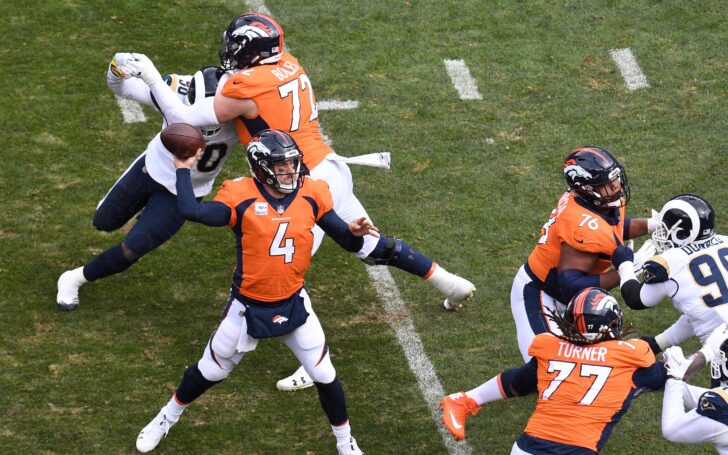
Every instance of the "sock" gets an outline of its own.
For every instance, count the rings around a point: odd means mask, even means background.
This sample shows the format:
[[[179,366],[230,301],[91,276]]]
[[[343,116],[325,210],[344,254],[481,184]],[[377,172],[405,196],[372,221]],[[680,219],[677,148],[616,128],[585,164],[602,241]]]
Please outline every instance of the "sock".
[[[466,395],[474,400],[479,406],[486,403],[502,400],[505,398],[501,390],[501,387],[498,380],[498,376],[495,376],[486,382],[475,388],[467,392]]]
[[[176,422],[189,404],[184,404],[178,401],[175,393],[169,401],[166,406],[166,415],[169,421]]]
[[[83,267],[83,273],[88,281],[94,281],[107,276],[119,273],[129,268],[135,261],[130,261],[125,255],[120,244],[108,249],[100,254],[89,263]]]
[[[75,282],[80,286],[88,282],[89,281],[86,277],[84,273],[84,266],[71,270],[71,273]]]
[[[375,248],[369,255],[366,262],[371,264],[392,266],[424,278],[429,273],[433,266],[433,261],[426,256],[410,247],[407,243],[400,239],[386,236],[381,236]]]
[[[337,441],[337,445],[342,444],[347,444],[350,442],[351,434],[351,429],[348,419],[345,423],[338,426],[332,425],[332,430]]]
[[[325,412],[332,426],[338,426],[348,422],[348,416],[343,388],[337,376],[330,384],[324,384],[317,382],[314,383],[317,389],[321,405]]]

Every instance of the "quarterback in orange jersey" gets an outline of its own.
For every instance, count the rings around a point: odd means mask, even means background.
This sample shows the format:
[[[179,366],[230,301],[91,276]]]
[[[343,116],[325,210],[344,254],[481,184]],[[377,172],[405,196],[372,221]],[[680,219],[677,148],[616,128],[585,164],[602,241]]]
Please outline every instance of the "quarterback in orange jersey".
[[[284,35],[281,26],[272,18],[260,13],[246,13],[235,18],[223,33],[223,45],[220,55],[221,65],[233,74],[214,98],[192,107],[183,105],[163,83],[153,63],[143,54],[134,54],[135,60],[127,61],[122,69],[125,75],[142,78],[149,86],[161,110],[170,121],[188,123],[195,126],[213,124],[234,120],[241,142],[245,144],[250,138],[266,128],[275,128],[289,133],[298,144],[303,155],[303,160],[312,177],[326,181],[331,191],[336,212],[346,222],[369,216],[354,193],[351,171],[345,163],[336,160],[336,154],[324,141],[319,128],[317,105],[311,81],[298,60],[284,50]],[[389,265],[421,277],[438,289],[445,297],[443,304],[446,309],[452,310],[474,293],[475,287],[471,282],[449,272],[401,239],[383,235],[381,237],[365,236],[362,248],[357,253],[357,257],[372,265]],[[278,383],[278,387],[284,391],[309,386],[311,382],[302,368],[293,375]],[[325,232],[318,227],[314,227],[314,254],[322,241]]]
[[[295,141],[286,133],[276,130],[264,130],[247,145],[247,158],[253,178],[241,178],[224,183],[212,202],[198,202],[194,196],[189,170],[195,163],[196,156],[184,161],[175,158],[179,210],[186,219],[212,226],[229,226],[236,237],[237,257],[230,296],[218,328],[212,335],[199,361],[187,369],[174,395],[151,422],[139,433],[136,445],[140,452],[152,451],[176,422],[186,407],[210,387],[226,378],[247,352],[254,350],[260,338],[279,338],[289,347],[313,379],[323,408],[331,424],[339,454],[354,455],[362,453],[351,433],[343,389],[331,361],[323,330],[304,287],[304,275],[309,267],[313,242],[312,227],[317,224],[344,249],[354,253],[361,248],[363,235],[378,235],[376,228],[364,217],[346,224],[334,211],[332,197],[325,182],[302,176],[301,154]]]
[[[610,271],[612,252],[625,241],[656,230],[657,221],[645,218],[627,218],[624,207],[631,196],[624,167],[608,151],[595,147],[582,147],[572,151],[565,160],[563,171],[568,188],[543,226],[536,246],[514,279],[511,292],[511,308],[516,325],[519,348],[525,361],[530,357],[527,351],[536,334],[557,330],[545,315],[547,311],[563,312],[567,302],[580,290],[589,287],[613,288],[621,282],[617,270]],[[639,269],[654,250],[650,250],[650,242],[634,255],[634,266]]]
[[[569,303],[563,316],[553,312],[552,316],[560,334],[544,333],[536,335],[528,351],[532,358],[522,367],[505,371],[475,389],[446,396],[441,402],[443,423],[457,440],[464,438],[466,418],[477,413],[483,404],[502,399],[538,392],[537,406],[524,431],[512,448],[511,454],[565,454],[583,455],[600,453],[615,425],[628,409],[637,389],[643,387],[653,390],[661,389],[667,379],[665,366],[656,360],[648,343],[640,339],[625,340],[622,325],[622,312],[618,303],[606,290],[599,288],[587,288],[575,295]]]

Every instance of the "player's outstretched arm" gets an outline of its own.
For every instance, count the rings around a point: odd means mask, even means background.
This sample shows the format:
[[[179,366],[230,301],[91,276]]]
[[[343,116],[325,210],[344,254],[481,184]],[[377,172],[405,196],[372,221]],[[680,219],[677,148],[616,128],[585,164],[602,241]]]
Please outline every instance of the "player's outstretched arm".
[[[140,79],[126,75],[121,68],[132,55],[131,53],[120,52],[115,54],[110,63],[107,72],[107,85],[112,91],[116,95],[122,98],[129,99],[152,106],[154,106],[149,87]]]
[[[350,225],[347,225],[336,213],[333,209],[327,212],[316,222],[324,231],[330,237],[343,248],[350,252],[357,252],[362,249],[363,243],[362,236],[371,233],[378,234],[375,227],[370,223],[354,228],[360,235],[355,234]],[[363,223],[362,219],[358,220]]]

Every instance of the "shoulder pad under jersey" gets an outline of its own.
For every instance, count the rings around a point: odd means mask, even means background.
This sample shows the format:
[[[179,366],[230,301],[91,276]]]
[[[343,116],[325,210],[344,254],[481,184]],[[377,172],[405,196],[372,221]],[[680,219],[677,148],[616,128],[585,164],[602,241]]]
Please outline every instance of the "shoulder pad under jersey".
[[[644,263],[644,282],[648,284],[656,284],[666,282],[669,278],[669,264],[662,256],[654,256]]]
[[[703,393],[698,400],[698,405],[696,411],[699,415],[709,418],[724,424],[728,425],[728,391],[720,388],[715,388]]]

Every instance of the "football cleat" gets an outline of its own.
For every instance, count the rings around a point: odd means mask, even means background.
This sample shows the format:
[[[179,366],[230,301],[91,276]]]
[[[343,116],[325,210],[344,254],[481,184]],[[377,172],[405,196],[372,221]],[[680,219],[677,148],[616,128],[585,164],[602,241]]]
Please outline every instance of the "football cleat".
[[[154,419],[146,426],[142,429],[137,438],[136,443],[136,447],[139,452],[146,453],[156,448],[163,437],[167,435],[170,429],[176,422],[168,420],[166,413],[166,405],[160,411]]]
[[[350,436],[349,442],[342,444],[337,444],[337,450],[339,455],[363,455],[363,451],[359,448],[355,439],[353,436]]]
[[[291,375],[278,381],[276,385],[277,389],[283,391],[292,391],[307,388],[313,386],[314,382],[308,374],[303,366],[301,366]]]
[[[442,420],[445,426],[456,440],[462,440],[465,436],[465,424],[468,416],[477,414],[480,409],[475,401],[462,392],[458,392],[447,396],[441,400],[440,406],[442,410]]]
[[[460,304],[471,297],[476,289],[472,282],[449,272],[436,264],[436,268],[427,281],[431,282],[436,288],[446,296],[443,306],[448,310],[454,310]]]
[[[83,274],[83,266],[75,269],[64,272],[59,278],[57,284],[57,304],[60,309],[65,310],[73,310],[78,306],[79,302],[78,294],[80,286],[87,282],[87,281]]]

